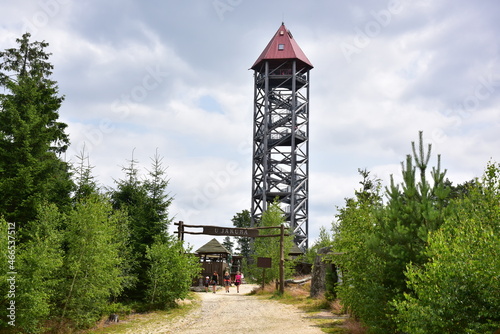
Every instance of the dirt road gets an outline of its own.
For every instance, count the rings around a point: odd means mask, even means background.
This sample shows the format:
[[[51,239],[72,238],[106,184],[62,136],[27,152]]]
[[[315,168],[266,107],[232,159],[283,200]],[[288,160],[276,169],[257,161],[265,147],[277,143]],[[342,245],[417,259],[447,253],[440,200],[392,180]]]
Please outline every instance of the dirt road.
[[[175,320],[163,323],[157,322],[126,333],[135,334],[157,334],[164,333],[201,334],[240,333],[245,334],[249,333],[312,334],[324,333],[304,316],[302,312],[293,306],[282,304],[276,301],[261,299],[255,296],[244,295],[253,289],[255,285],[243,284],[238,295],[235,287],[231,287],[230,293],[225,293],[223,288],[218,290],[216,294],[200,292],[201,300],[201,307],[194,310],[186,316]]]

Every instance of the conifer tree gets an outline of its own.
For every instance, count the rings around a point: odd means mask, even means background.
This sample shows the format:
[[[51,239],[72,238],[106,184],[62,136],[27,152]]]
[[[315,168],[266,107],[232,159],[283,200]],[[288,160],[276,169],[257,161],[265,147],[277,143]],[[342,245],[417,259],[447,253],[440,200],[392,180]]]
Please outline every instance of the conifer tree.
[[[60,160],[59,156],[65,152],[69,144],[68,136],[65,132],[67,125],[58,121],[59,116],[58,111],[65,97],[59,95],[57,83],[50,79],[53,67],[48,61],[50,54],[45,52],[48,42],[30,42],[30,33],[25,33],[17,42],[20,47],[8,49],[0,53],[0,86],[6,92],[0,95],[0,212],[8,221],[15,222],[21,226],[36,219],[36,208],[44,202],[55,203],[60,208],[69,207],[70,195],[73,185],[70,177],[68,164]]]
[[[441,163],[439,154],[437,166],[430,172],[433,182],[432,186],[427,179],[427,168],[431,153],[431,147],[429,143],[427,153],[424,152],[423,135],[420,131],[418,154],[413,141],[412,143],[413,157],[408,155],[405,163],[401,163],[402,169],[403,182],[400,187],[394,183],[391,175],[391,186],[385,190],[389,200],[384,215],[380,219],[378,232],[373,241],[374,250],[385,260],[386,266],[384,283],[394,291],[403,292],[407,290],[404,275],[404,271],[409,263],[422,264],[428,259],[423,251],[425,247],[429,233],[440,227],[444,220],[447,200],[450,190],[444,183],[444,179],[446,172],[441,170]]]
[[[251,228],[251,218],[249,210],[242,210],[242,212],[237,213],[231,220],[234,226],[240,228]],[[235,237],[239,246],[236,248],[240,253],[247,261],[250,257],[251,253],[251,239],[253,238],[247,237]]]
[[[73,198],[74,201],[77,202],[88,197],[99,193],[99,188],[95,179],[92,173],[94,166],[90,166],[90,160],[88,155],[85,151],[85,145],[81,152],[77,157],[79,161],[78,165],[74,168],[75,180],[76,178],[75,192]]]
[[[53,203],[39,207],[37,220],[28,223],[27,227],[30,231],[30,236],[17,250],[17,295],[16,300],[18,312],[16,326],[28,333],[41,333],[46,320],[52,316],[57,306],[56,299],[63,279],[60,272],[63,262],[64,254],[62,246],[63,234],[60,230],[64,217]]]
[[[412,291],[394,303],[397,310],[396,321],[401,332],[429,334],[448,333],[492,333],[500,327],[500,283],[499,279],[500,275],[500,164],[489,163],[482,179],[474,181],[466,191],[466,195],[451,202],[454,215],[449,215],[440,229],[430,234],[426,254],[431,260],[422,265],[410,264],[405,274]]]
[[[60,287],[60,299],[58,311],[62,326],[66,319],[70,319],[79,327],[88,327],[99,319],[111,298],[120,294],[123,289],[124,278],[121,263],[125,260],[120,255],[123,241],[119,230],[125,217],[121,211],[113,210],[110,201],[102,195],[91,195],[87,198],[78,202],[66,217],[66,226],[64,242],[66,250],[61,275],[64,279]]]
[[[333,254],[327,256],[333,264],[339,267],[342,277],[342,284],[337,285],[331,294],[339,297],[345,307],[349,309],[352,314],[366,323],[371,319],[384,319],[385,307],[379,297],[383,296],[383,288],[377,279],[382,273],[382,265],[380,257],[376,256],[369,243],[377,228],[377,217],[379,210],[382,210],[382,198],[380,192],[380,180],[371,177],[369,171],[363,170],[357,170],[363,179],[359,182],[363,187],[355,192],[355,197],[346,199],[345,207],[339,209],[337,220],[333,226]]]
[[[165,175],[166,169],[162,167],[162,159],[156,154],[152,161],[152,167],[147,180],[140,180],[139,171],[136,166],[138,162],[132,157],[129,167],[124,167],[125,179],[116,181],[118,187],[110,195],[115,209],[121,209],[127,212],[129,221],[128,230],[130,234],[130,250],[134,257],[131,261],[135,263],[131,272],[136,278],[136,287],[129,287],[126,291],[126,295],[132,299],[141,300],[146,299],[147,282],[148,280],[146,274],[151,263],[146,257],[147,250],[156,242],[162,242],[167,240],[168,225],[170,221],[168,214],[168,209],[173,198],[167,194],[168,181]]]
[[[369,293],[374,301],[378,302],[385,315],[382,317],[378,314],[366,315],[365,320],[376,333],[384,333],[395,331],[395,324],[393,320],[394,309],[390,306],[392,301],[401,299],[405,293],[410,292],[406,282],[405,271],[409,264],[422,265],[429,259],[425,251],[430,232],[437,230],[443,223],[448,211],[447,205],[450,192],[450,188],[445,185],[444,179],[446,172],[441,170],[440,156],[438,154],[438,164],[430,173],[433,184],[429,183],[427,173],[428,164],[431,153],[431,145],[428,145],[428,150],[425,154],[422,131],[420,132],[418,152],[414,142],[412,142],[413,155],[408,155],[405,162],[401,164],[403,180],[401,187],[395,183],[391,175],[391,184],[386,190],[388,202],[385,208],[377,214],[376,227],[368,242],[369,248],[377,257],[380,267],[373,283],[373,289]]]
[[[255,239],[253,252],[254,264],[257,264],[257,257],[267,257],[271,258],[271,268],[266,270],[265,282],[267,283],[273,280],[279,280],[280,252],[280,237],[259,237]],[[276,199],[273,203],[270,203],[267,209],[262,215],[260,226],[263,227],[275,227],[277,228],[263,229],[259,231],[259,235],[278,235],[281,233],[280,226],[285,223],[283,210],[279,207],[279,203]],[[284,251],[285,257],[288,255],[293,245],[293,236],[290,232],[290,235],[284,237]],[[287,278],[291,273],[292,261],[285,261],[285,269],[284,273]],[[256,277],[262,277],[262,268],[254,268],[252,270]],[[289,233],[289,231],[285,229],[285,233]]]

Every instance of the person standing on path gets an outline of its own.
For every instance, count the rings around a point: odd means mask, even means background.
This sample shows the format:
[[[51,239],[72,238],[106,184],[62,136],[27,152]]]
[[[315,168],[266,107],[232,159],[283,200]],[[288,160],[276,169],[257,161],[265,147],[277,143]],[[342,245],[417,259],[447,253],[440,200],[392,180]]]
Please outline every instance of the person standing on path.
[[[216,291],[216,290],[218,282],[218,275],[217,271],[214,271],[213,275],[212,276],[213,292],[215,295]]]
[[[206,275],[204,284],[205,288],[205,292],[208,292],[208,290],[210,283],[210,278],[211,277],[207,276]]]
[[[229,293],[229,289],[231,282],[231,277],[228,271],[226,271],[223,277],[224,281],[224,284],[226,293]]]
[[[239,293],[239,287],[241,283],[242,277],[240,271],[237,271],[236,275],[235,276],[235,285],[237,289],[237,293]]]

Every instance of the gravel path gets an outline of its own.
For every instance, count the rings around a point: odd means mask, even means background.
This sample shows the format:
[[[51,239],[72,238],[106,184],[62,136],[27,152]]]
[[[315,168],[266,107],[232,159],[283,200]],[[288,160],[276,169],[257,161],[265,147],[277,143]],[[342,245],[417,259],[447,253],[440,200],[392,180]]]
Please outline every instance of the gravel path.
[[[244,295],[254,289],[255,285],[244,284],[240,288],[240,293],[236,293],[236,287],[230,287],[230,293],[225,293],[223,288],[218,290],[216,294],[200,292],[201,300],[201,307],[194,310],[186,316],[169,322],[159,322],[126,332],[132,334],[154,334],[167,333],[200,334],[231,333],[238,332],[242,334],[252,333],[309,334],[324,333],[309,320],[305,318],[305,314],[293,306],[282,304],[276,301],[261,299],[255,296]]]

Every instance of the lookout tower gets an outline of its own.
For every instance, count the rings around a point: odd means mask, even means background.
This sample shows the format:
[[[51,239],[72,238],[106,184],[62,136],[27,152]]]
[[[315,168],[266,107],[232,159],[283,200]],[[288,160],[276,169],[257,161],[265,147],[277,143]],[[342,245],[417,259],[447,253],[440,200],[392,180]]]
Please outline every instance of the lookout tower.
[[[285,219],[295,235],[295,243],[303,250],[308,249],[308,196],[309,134],[309,94],[310,70],[314,68],[294,39],[291,33],[283,23],[251,68],[254,72],[254,107],[252,189],[252,225],[258,221],[269,204],[277,197],[281,207],[285,214]]]

